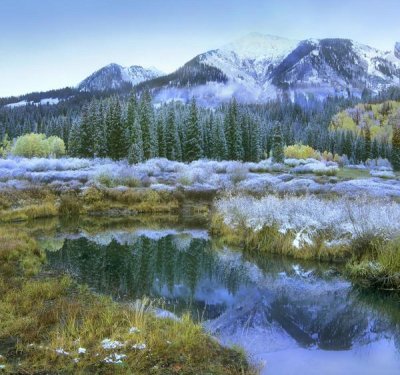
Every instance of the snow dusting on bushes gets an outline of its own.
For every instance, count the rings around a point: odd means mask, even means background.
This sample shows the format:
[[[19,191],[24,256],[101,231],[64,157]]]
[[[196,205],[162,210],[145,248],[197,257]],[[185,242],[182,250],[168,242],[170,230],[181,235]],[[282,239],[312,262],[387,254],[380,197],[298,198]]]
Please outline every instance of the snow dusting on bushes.
[[[387,200],[373,200],[364,196],[354,199],[344,198],[327,200],[310,195],[300,197],[296,196],[286,196],[282,198],[270,195],[260,198],[241,195],[227,197],[217,201],[216,206],[217,211],[221,216],[225,224],[233,228],[243,225],[255,231],[260,230],[265,227],[277,226],[281,233],[293,232],[295,239],[294,246],[301,247],[302,242],[310,243],[311,239],[319,233],[324,232],[328,233],[332,241],[350,240],[363,235],[381,236],[387,238],[391,238],[400,233],[400,204]]]
[[[126,161],[113,161],[109,159],[49,158],[9,158],[0,160],[0,189],[14,188],[19,189],[29,188],[31,184],[46,184],[59,190],[84,188],[93,185],[97,185],[109,188],[123,186],[134,188],[139,187],[170,191],[179,188],[189,191],[211,191],[234,190],[262,194],[268,192],[277,193],[332,193],[349,195],[366,194],[377,197],[400,197],[400,181],[392,178],[392,172],[384,170],[384,165],[372,171],[370,179],[343,181],[319,181],[318,176],[335,176],[339,166],[334,162],[311,159],[286,159],[284,164],[273,163],[271,159],[263,160],[258,163],[245,163],[233,161],[198,160],[188,164],[161,158],[151,159],[143,163],[131,165]]]

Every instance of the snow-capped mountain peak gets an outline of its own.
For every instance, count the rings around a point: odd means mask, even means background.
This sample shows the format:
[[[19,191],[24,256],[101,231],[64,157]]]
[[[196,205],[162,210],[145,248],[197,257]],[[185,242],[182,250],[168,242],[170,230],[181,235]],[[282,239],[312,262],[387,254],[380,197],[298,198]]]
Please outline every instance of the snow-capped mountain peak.
[[[220,48],[220,51],[233,52],[241,59],[277,59],[285,56],[298,45],[299,41],[293,40],[271,35],[266,35],[259,33],[251,33],[234,41]]]
[[[115,63],[111,63],[95,72],[85,79],[77,86],[80,91],[102,91],[118,89],[122,88],[127,85],[135,85],[140,83],[163,75],[162,72],[154,68],[147,69],[137,65],[133,65],[129,67],[124,67]]]
[[[395,45],[394,50],[394,54],[399,60],[400,58],[400,42],[396,42]]]

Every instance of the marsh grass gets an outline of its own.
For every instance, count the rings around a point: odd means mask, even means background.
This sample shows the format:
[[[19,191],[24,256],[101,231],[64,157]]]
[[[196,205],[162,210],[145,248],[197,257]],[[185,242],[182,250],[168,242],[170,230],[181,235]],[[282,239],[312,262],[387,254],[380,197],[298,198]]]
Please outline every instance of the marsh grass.
[[[310,259],[338,262],[343,262],[351,258],[351,249],[347,246],[338,244],[338,245],[327,246],[326,241],[329,237],[329,233],[320,232],[313,236],[313,241],[309,244],[303,244],[300,250],[293,245],[295,237],[294,233],[290,231],[284,233],[280,232],[278,226],[265,226],[256,231],[249,228],[243,223],[238,225],[233,228],[225,224],[221,215],[214,213],[211,218],[210,227],[210,232],[219,237],[219,243],[222,244],[244,248],[248,252],[253,252],[269,254],[275,254],[292,257],[297,259],[312,260]]]
[[[351,277],[361,285],[367,287],[375,287],[380,289],[395,290],[400,291],[400,238],[398,238],[393,241],[380,241],[379,246],[375,246],[374,251],[367,256],[364,256],[361,260],[355,259],[347,264],[346,269]]]
[[[224,348],[211,338],[186,315],[179,320],[157,318],[152,312],[152,304],[147,298],[130,305],[117,304],[108,297],[96,295],[85,286],[78,286],[69,276],[48,277],[40,273],[41,266],[45,261],[45,256],[30,235],[28,229],[14,229],[10,226],[2,226],[0,230],[0,302],[0,344],[1,364],[5,366],[5,372],[27,374],[41,373],[154,374],[253,374],[242,352]],[[112,349],[106,349],[101,342],[106,339],[119,343]],[[125,355],[119,364],[116,355]],[[106,357],[118,363],[106,363]],[[79,348],[84,348],[85,353],[79,353]]]
[[[179,197],[179,193],[167,192],[141,188],[126,188],[122,189],[114,188],[101,188],[91,187],[80,192],[72,191],[65,192],[60,194],[54,191],[46,189],[40,191],[34,188],[23,191],[13,190],[4,191],[0,193],[0,222],[12,222],[25,221],[40,218],[46,218],[58,216],[62,216],[69,217],[93,213],[107,213],[117,210],[121,213],[167,213],[177,211],[180,206],[181,197]]]

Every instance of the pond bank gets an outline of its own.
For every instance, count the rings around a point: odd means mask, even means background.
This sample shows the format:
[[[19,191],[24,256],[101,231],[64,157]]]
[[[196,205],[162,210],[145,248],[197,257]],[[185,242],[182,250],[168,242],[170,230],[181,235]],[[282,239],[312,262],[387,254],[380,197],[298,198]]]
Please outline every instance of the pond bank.
[[[131,373],[133,369],[137,374],[172,374],[176,373],[199,374],[203,373],[224,374],[249,374],[253,373],[243,354],[235,350],[222,347],[185,314],[179,321],[158,318],[150,312],[152,302],[145,298],[132,305],[118,304],[109,297],[99,295],[79,284],[70,277],[41,271],[47,259],[44,250],[40,248],[32,232],[39,229],[19,225],[17,229],[3,224],[0,228],[0,292],[2,296],[0,304],[0,367],[11,373],[57,373],[62,372],[85,373]]]

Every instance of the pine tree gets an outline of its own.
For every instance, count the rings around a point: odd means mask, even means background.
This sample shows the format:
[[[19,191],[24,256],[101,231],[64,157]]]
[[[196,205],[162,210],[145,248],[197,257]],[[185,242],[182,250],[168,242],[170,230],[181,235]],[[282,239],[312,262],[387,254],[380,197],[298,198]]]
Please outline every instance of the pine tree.
[[[278,163],[282,163],[284,160],[284,149],[282,133],[281,124],[278,122],[276,122],[274,128],[273,134],[272,149],[272,157],[274,162]]]
[[[94,140],[93,136],[94,130],[94,115],[95,107],[93,102],[84,107],[83,110],[80,125],[80,146],[79,155],[83,157],[94,157]]]
[[[130,139],[130,144],[128,152],[128,159],[129,163],[134,164],[144,161],[142,134],[138,116],[136,117],[132,128],[130,134],[131,138]]]
[[[369,126],[366,126],[364,135],[365,141],[365,160],[370,159],[372,159],[372,153],[371,132]]]
[[[227,160],[227,145],[223,123],[223,122],[220,116],[218,116],[213,118],[212,135],[213,133],[212,153],[212,157],[221,160]]]
[[[144,158],[147,160],[155,156],[157,152],[156,151],[156,146],[154,130],[153,118],[154,116],[151,96],[149,91],[145,90],[142,95],[140,103],[140,114],[139,112],[140,124],[142,133]]]
[[[255,162],[259,162],[260,161],[261,151],[261,140],[259,122],[252,119],[250,119],[249,137],[250,143],[249,141],[250,150],[249,157],[249,161]]]
[[[158,148],[157,153],[158,154],[154,156],[161,157],[166,157],[166,147],[165,130],[164,119],[162,115],[163,114],[160,114],[157,120],[157,144]]]
[[[165,133],[166,153],[166,157],[170,160],[181,160],[181,146],[179,137],[176,125],[175,111],[173,107],[171,106],[168,112]]]
[[[138,107],[137,98],[135,93],[132,93],[129,99],[128,103],[126,119],[126,126],[128,141],[129,145],[132,141],[132,134],[134,131],[134,125],[136,120],[138,116]]]
[[[108,154],[113,160],[119,160],[126,157],[128,153],[128,144],[127,142],[125,128],[121,113],[121,107],[118,99],[114,99],[110,105],[108,113],[107,129],[108,133],[108,140],[107,144]]]
[[[94,157],[107,157],[107,130],[105,121],[104,116],[103,108],[103,104],[100,102],[96,110],[94,129],[94,135],[93,133],[94,141]]]
[[[400,121],[397,121],[397,123],[393,125],[392,145],[391,158],[391,162],[394,170],[396,171],[400,171]]]
[[[196,102],[194,97],[191,102],[188,119],[187,118],[186,134],[184,151],[185,160],[190,162],[199,159],[203,156],[203,151],[201,145],[202,141],[202,137],[198,117],[198,112]]]
[[[82,156],[80,155],[81,149],[81,142],[80,144],[81,137],[80,130],[80,126],[78,122],[75,122],[72,126],[69,133],[68,144],[68,154],[75,157]]]
[[[226,122],[225,126],[227,135],[226,136],[228,152],[228,158],[231,160],[243,160],[244,154],[243,146],[242,141],[242,137],[240,125],[238,119],[238,109],[236,99],[234,98],[229,107],[228,113],[225,118]]]

